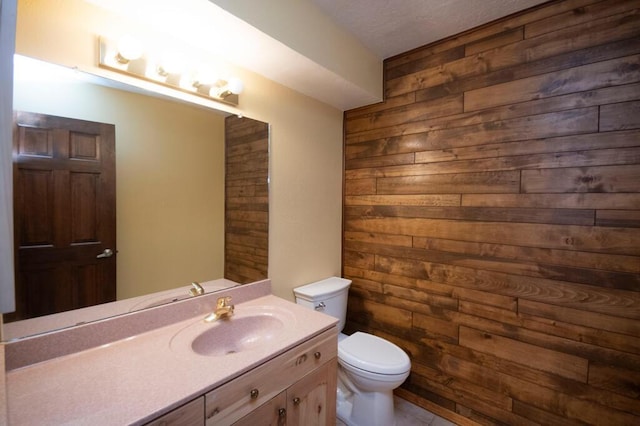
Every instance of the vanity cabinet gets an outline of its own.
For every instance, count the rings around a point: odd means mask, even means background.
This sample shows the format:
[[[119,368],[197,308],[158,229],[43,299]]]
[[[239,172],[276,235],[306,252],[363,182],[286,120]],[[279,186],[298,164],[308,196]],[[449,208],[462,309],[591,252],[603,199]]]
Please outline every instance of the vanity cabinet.
[[[328,426],[335,426],[337,375],[337,329],[334,327],[249,370],[238,377],[214,389],[202,396],[154,420],[145,426],[191,426],[195,425],[218,426],[234,425],[243,426],[262,426],[307,425]]]
[[[335,425],[335,414],[336,410],[335,403],[337,362],[335,358],[303,378],[268,402],[256,409],[232,425],[237,426],[278,425],[276,426],[293,425],[305,426],[312,425]]]
[[[147,426],[191,426],[204,425],[204,420],[203,416],[204,408],[204,397],[202,396],[162,416],[147,424]]]
[[[331,425],[335,423],[337,366],[337,332],[334,328],[311,339],[275,358],[260,365],[241,376],[213,390],[205,395],[205,420],[207,426],[236,424],[243,425]]]

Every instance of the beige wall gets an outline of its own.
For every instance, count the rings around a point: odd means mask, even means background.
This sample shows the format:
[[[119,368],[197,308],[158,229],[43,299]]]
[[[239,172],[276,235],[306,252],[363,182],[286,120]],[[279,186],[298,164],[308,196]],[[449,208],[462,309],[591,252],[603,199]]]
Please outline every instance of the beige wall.
[[[298,285],[340,273],[341,263],[342,125],[342,112],[247,71],[236,70],[245,83],[246,91],[242,94],[239,108],[207,104],[231,113],[241,113],[248,117],[271,123],[270,244],[269,274],[275,295],[293,299],[291,289]],[[116,27],[122,29],[127,23],[84,2],[72,0],[60,1],[31,0],[19,2],[16,49],[18,53],[67,66],[76,66],[81,69],[104,75],[106,71],[95,68],[95,35],[112,33]],[[65,46],[58,49],[53,46]]]
[[[224,205],[224,120],[222,116],[202,108],[77,81],[23,80],[16,74],[14,109],[115,124],[116,130],[116,191],[117,213],[117,293],[119,299],[131,297],[188,284],[192,281],[204,281],[223,277]]]

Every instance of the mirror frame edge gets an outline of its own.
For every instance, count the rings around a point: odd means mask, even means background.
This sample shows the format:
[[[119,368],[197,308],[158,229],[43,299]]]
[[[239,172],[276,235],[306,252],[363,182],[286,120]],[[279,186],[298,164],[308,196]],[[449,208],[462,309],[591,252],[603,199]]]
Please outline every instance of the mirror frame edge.
[[[13,249],[13,212],[12,208],[13,188],[12,183],[13,177],[12,157],[11,153],[13,133],[12,119],[13,115],[13,56],[15,52],[16,23],[17,19],[17,0],[0,0],[0,91],[2,95],[0,99],[0,161],[3,170],[0,176],[0,201],[2,201],[0,211],[0,240],[4,242],[0,248],[0,296],[0,312],[5,313],[15,311],[15,283]],[[0,318],[0,338],[2,335],[2,322]]]

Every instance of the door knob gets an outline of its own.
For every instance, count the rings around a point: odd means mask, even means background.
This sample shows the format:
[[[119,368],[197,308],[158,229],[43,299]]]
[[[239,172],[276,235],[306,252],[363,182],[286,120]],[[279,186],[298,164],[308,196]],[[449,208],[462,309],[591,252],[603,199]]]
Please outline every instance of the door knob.
[[[113,256],[114,253],[112,249],[106,248],[102,253],[97,255],[96,258],[108,258],[112,256]]]

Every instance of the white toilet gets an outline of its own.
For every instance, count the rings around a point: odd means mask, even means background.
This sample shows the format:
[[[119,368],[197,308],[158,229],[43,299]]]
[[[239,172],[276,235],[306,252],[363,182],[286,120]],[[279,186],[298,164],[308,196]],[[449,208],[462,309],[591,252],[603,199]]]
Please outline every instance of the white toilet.
[[[340,333],[338,339],[338,363],[337,416],[340,420],[350,426],[395,426],[393,399],[393,390],[402,384],[409,374],[411,365],[409,357],[401,348],[386,340],[367,333],[357,332],[348,337],[342,333],[345,324],[348,292],[351,281],[343,278],[333,277],[293,289],[296,303],[339,318],[338,328]]]

